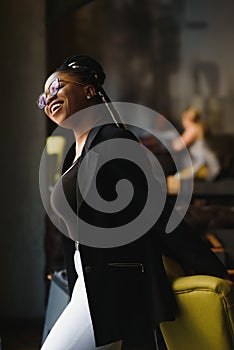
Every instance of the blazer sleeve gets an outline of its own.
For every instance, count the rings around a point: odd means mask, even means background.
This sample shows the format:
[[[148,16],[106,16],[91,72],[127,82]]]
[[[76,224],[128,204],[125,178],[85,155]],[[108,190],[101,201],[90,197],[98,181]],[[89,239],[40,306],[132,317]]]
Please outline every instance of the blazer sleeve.
[[[64,254],[65,265],[67,273],[68,283],[70,297],[72,294],[72,293],[75,283],[77,279],[77,274],[75,269],[74,260],[75,246],[74,241],[69,238],[63,234],[61,234],[62,241]]]
[[[227,270],[221,261],[203,240],[193,231],[192,227],[188,225],[186,221],[182,220],[172,233],[162,233],[161,235],[162,253],[170,257],[179,262],[187,273],[209,275],[224,278],[227,274]],[[172,209],[172,204],[167,200],[161,219],[161,224],[164,227]]]

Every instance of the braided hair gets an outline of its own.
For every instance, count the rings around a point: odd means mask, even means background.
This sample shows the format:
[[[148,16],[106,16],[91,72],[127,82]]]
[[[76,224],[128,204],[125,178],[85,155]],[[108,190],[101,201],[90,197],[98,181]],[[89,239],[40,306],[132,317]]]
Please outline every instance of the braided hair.
[[[98,101],[104,103],[113,120],[117,126],[123,126],[125,129],[125,125],[122,118],[119,113],[113,105],[110,100],[108,96],[102,86],[105,80],[106,76],[104,72],[102,67],[96,60],[89,56],[78,55],[74,55],[67,58],[62,64],[62,65],[55,70],[57,72],[61,72],[73,74],[78,75],[81,80],[81,82],[85,84],[89,84],[93,85],[96,91]]]
[[[105,74],[101,65],[94,59],[88,56],[82,56],[74,55],[69,57],[63,62],[61,66],[56,69],[56,71],[64,72],[68,72],[79,76],[81,79],[83,83],[92,84],[96,89],[100,88],[103,84],[105,80]]]

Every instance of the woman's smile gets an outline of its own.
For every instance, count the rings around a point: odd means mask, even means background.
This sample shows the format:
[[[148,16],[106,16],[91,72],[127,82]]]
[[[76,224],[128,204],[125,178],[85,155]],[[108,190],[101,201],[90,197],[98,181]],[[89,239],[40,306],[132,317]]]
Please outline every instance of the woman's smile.
[[[60,102],[56,101],[51,104],[49,109],[51,113],[53,116],[59,111],[60,111],[63,106],[63,102]]]

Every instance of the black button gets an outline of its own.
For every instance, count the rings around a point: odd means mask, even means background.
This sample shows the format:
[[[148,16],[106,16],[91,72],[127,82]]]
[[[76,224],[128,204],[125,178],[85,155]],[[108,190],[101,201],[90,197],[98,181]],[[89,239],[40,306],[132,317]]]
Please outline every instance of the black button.
[[[92,271],[92,267],[90,266],[85,266],[85,272],[88,273]]]

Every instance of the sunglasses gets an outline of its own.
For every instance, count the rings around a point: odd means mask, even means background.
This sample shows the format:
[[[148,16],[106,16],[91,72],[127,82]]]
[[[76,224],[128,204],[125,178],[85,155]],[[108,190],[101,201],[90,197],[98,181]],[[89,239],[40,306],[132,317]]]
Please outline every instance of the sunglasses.
[[[56,78],[54,81],[52,81],[48,89],[50,96],[55,96],[61,88],[60,82],[71,83],[79,84],[79,85],[83,86],[87,85],[80,82],[74,81],[61,80],[63,79]],[[39,96],[37,101],[37,105],[40,109],[44,109],[46,105],[47,94],[44,92]]]

